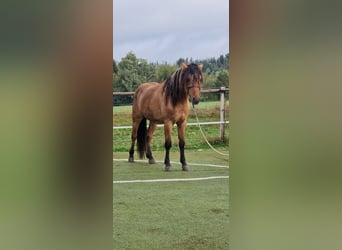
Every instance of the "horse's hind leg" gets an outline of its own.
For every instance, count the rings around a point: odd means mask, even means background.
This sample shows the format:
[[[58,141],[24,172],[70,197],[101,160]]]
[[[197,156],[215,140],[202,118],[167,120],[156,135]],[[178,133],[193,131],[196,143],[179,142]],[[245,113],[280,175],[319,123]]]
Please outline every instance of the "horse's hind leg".
[[[138,118],[140,119],[133,119],[132,129],[131,138],[131,146],[129,152],[129,157],[128,161],[130,162],[134,162],[134,150],[135,142],[137,138],[137,135],[138,127],[142,119],[143,118]]]
[[[151,123],[151,121],[147,132],[147,147],[146,156],[149,160],[149,163],[152,164],[156,163],[152,155],[151,147],[151,143],[155,130],[157,126],[155,123]]]

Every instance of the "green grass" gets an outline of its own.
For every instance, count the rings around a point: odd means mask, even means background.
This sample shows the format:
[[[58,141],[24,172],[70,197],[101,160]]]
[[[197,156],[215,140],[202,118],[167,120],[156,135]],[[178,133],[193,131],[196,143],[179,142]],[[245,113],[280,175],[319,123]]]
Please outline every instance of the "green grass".
[[[209,142],[217,148],[222,149],[227,149],[229,144],[229,126],[225,124],[225,138],[222,142],[219,137],[220,134],[219,129],[219,125],[202,125],[201,127]],[[200,122],[215,121],[219,121],[220,113],[219,102],[201,102],[196,108]],[[198,126],[187,126],[186,135],[186,149],[207,149],[208,145],[204,141],[200,132]],[[131,129],[115,129],[113,132],[113,151],[128,151],[130,146]],[[131,106],[115,106],[113,109],[113,126],[122,126],[131,125]],[[164,146],[164,137],[163,128],[157,128],[152,143],[152,150],[163,150]],[[178,140],[176,127],[174,127],[172,131],[172,142],[173,146],[171,150],[177,150]],[[188,118],[188,123],[196,122],[195,113],[191,109]],[[228,101],[226,105],[226,110],[228,110]],[[225,120],[229,120],[227,116]]]
[[[229,192],[228,185],[228,179],[215,179],[213,180],[174,182],[138,183],[113,184],[113,225],[114,249],[193,249],[228,249],[229,204],[228,199]],[[203,150],[193,150],[185,153],[190,168],[190,172],[182,172],[180,164],[173,164],[173,172],[164,172],[164,164],[160,163],[150,165],[145,162],[129,163],[125,161],[120,162],[114,161],[113,176],[114,180],[156,179],[173,178],[187,178],[229,175],[229,169],[204,166],[195,166],[190,163],[228,165],[228,158],[216,154],[211,151]],[[113,157],[119,159],[128,157],[128,153],[114,152]],[[170,159],[178,162],[179,152],[171,152]],[[155,152],[155,160],[163,160],[164,152]]]

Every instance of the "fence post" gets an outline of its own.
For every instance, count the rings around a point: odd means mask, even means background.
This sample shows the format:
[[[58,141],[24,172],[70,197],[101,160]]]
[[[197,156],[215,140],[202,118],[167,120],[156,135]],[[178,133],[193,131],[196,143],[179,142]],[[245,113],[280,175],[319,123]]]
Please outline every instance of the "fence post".
[[[220,87],[220,140],[222,141],[224,140],[225,124],[224,125],[225,119],[225,87]]]

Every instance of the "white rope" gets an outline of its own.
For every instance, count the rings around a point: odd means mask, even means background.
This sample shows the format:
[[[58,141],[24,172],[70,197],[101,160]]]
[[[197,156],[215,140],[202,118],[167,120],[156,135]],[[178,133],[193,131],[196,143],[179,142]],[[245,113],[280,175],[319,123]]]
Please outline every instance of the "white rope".
[[[211,149],[217,153],[221,155],[228,156],[230,155],[228,154],[226,154],[219,151],[214,148],[209,142],[204,134],[202,129],[200,125],[199,119],[198,118],[197,113],[194,107],[193,108],[193,109],[195,113],[196,118],[198,125],[198,126],[203,137],[206,142]]]
[[[161,179],[143,180],[123,180],[113,181],[114,184],[127,183],[142,183],[161,182],[169,182],[188,181],[194,181],[203,180],[222,179],[229,179],[229,176],[213,176],[209,177],[205,177],[193,178],[188,178],[170,179]]]

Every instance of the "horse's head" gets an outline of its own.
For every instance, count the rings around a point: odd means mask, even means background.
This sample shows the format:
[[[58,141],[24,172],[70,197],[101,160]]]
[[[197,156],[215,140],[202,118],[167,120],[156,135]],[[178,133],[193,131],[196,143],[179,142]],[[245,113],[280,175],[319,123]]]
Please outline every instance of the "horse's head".
[[[182,76],[184,86],[186,90],[186,92],[190,97],[192,104],[195,105],[199,103],[200,99],[200,93],[201,87],[203,83],[203,78],[202,71],[203,65],[201,64],[198,65],[193,63],[188,65],[183,63],[182,66],[183,74],[183,78]]]

